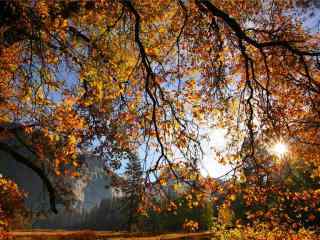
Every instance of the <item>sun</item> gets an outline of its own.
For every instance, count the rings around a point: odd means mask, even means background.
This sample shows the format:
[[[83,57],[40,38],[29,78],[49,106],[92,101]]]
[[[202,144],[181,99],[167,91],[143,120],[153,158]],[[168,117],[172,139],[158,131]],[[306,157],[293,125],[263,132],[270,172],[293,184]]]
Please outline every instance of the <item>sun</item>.
[[[284,156],[288,153],[288,145],[285,143],[281,141],[280,141],[276,143],[271,147],[271,149],[272,153],[278,157],[280,158]]]

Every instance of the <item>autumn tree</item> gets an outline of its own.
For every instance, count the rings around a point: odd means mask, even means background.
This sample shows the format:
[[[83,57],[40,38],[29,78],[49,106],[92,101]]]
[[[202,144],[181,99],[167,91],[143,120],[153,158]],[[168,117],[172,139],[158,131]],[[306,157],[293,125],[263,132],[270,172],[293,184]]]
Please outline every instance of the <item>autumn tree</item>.
[[[167,165],[174,176],[178,176],[173,167],[177,158],[181,158],[196,170],[203,154],[201,148],[202,126],[227,129],[231,140],[229,153],[221,161],[232,165],[235,179],[247,166],[255,176],[250,179],[247,194],[258,191],[267,195],[269,191],[284,192],[263,186],[263,179],[267,172],[277,169],[277,165],[259,154],[258,147],[283,139],[290,144],[290,150],[295,157],[313,165],[312,176],[319,176],[319,94],[320,90],[319,69],[319,33],[306,29],[300,13],[301,7],[307,9],[306,1],[245,1],[241,0],[229,1],[204,0],[182,1],[165,0],[156,2],[147,0],[91,1],[12,1],[1,2],[0,48],[1,52],[0,110],[1,136],[0,148],[37,173],[46,184],[51,196],[51,208],[54,212],[58,188],[61,193],[64,186],[62,177],[76,178],[80,174],[81,165],[77,157],[85,149],[96,153],[106,160],[106,166],[113,171],[118,170],[122,162],[117,153],[130,149],[144,148],[146,167],[146,187],[160,182],[160,166]],[[38,162],[31,162],[5,143],[7,138],[16,138],[14,132],[18,126],[29,136],[38,134],[36,138],[26,138],[23,143],[34,151]],[[52,169],[51,178],[38,167],[37,163],[44,163]],[[231,196],[239,189],[230,183],[227,193]],[[246,140],[246,148],[240,147]],[[199,191],[201,184],[195,184]]]

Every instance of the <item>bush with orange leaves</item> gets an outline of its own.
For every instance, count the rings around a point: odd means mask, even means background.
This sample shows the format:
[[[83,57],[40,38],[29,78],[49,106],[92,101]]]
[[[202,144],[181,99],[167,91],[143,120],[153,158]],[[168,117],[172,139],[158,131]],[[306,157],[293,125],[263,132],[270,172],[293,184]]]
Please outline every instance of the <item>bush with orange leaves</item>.
[[[0,175],[0,230],[15,228],[16,227],[20,227],[21,221],[26,215],[26,211],[24,203],[25,194],[21,192],[18,188],[17,184],[12,181],[8,179],[4,178]]]
[[[199,223],[195,221],[191,220],[185,219],[185,221],[182,227],[183,227],[184,230],[190,232],[194,232],[198,230],[199,228]]]
[[[270,226],[263,224],[258,224],[255,226],[238,226],[231,228],[227,226],[219,224],[213,227],[212,231],[214,233],[211,239],[215,239],[216,240],[220,239],[231,240],[287,240],[320,240],[319,232],[309,230],[302,228],[297,231],[290,229],[283,229],[280,227],[270,228]]]

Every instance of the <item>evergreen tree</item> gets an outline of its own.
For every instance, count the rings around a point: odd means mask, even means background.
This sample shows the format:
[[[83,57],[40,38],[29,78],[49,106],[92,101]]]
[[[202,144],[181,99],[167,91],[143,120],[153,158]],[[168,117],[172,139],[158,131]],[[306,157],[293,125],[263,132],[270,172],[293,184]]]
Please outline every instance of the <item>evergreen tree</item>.
[[[125,171],[126,182],[123,185],[124,200],[127,206],[123,209],[126,211],[128,217],[127,226],[128,230],[131,231],[134,224],[138,222],[138,211],[139,205],[141,201],[143,190],[142,186],[143,182],[143,173],[140,161],[136,155],[132,153],[127,153],[128,162]]]

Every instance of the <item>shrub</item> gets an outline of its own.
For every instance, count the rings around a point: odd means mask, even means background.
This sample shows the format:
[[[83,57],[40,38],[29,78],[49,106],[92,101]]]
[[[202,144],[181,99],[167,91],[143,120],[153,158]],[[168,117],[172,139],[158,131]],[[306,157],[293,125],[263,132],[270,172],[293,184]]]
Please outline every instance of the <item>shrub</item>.
[[[20,227],[24,218],[26,215],[26,211],[24,203],[25,194],[19,190],[17,184],[8,179],[4,178],[0,176],[0,229],[8,229]]]

